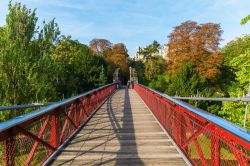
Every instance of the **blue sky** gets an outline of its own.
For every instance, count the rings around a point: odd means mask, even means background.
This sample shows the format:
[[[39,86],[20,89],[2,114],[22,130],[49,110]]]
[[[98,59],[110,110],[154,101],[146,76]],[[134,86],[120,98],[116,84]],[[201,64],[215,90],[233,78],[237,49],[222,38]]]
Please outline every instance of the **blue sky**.
[[[39,18],[39,24],[44,20],[48,21],[55,18],[58,23],[63,35],[71,35],[73,39],[77,39],[83,43],[88,44],[91,39],[96,38],[105,38],[109,40],[113,43],[124,42],[129,50],[130,57],[134,55],[137,46],[145,46],[156,40],[162,44],[167,43],[168,39],[167,37],[174,27],[187,20],[192,20],[201,23],[211,22],[216,23],[220,23],[224,32],[222,38],[225,40],[222,42],[222,46],[229,41],[244,34],[250,33],[250,24],[243,26],[240,25],[240,19],[250,13],[250,0],[18,0],[31,8],[37,8],[37,14]],[[7,13],[8,0],[1,0],[0,9],[0,24],[1,26],[5,24],[5,17]],[[15,3],[17,0],[13,0]]]

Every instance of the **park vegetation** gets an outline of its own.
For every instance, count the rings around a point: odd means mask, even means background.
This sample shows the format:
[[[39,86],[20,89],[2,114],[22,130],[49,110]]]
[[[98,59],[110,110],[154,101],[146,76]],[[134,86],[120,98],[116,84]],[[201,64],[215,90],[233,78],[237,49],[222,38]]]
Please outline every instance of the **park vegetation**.
[[[175,27],[168,37],[167,48],[167,56],[164,58],[159,55],[159,49],[154,49],[159,47],[159,44],[155,41],[140,51],[139,53],[145,57],[141,60],[137,61],[132,64],[137,70],[139,79],[140,82],[171,96],[196,96],[196,95],[208,97],[229,97],[234,98],[241,97],[248,93],[249,84],[250,82],[250,35],[245,35],[227,43],[223,48],[219,48],[220,44],[222,31],[219,24],[209,23],[199,24],[193,21],[186,21]],[[240,102],[188,101],[188,102],[214,114],[222,117],[238,125],[243,126],[245,107],[245,103]],[[247,128],[250,128],[250,121],[247,119]]]
[[[113,82],[113,74],[116,68],[120,68],[123,76],[123,83],[128,77],[128,66],[127,61],[128,55],[126,47],[123,43],[113,44],[107,40],[103,39],[94,39],[87,45],[73,39],[69,36],[62,35],[58,25],[54,19],[48,22],[43,21],[41,25],[38,25],[38,18],[36,14],[36,10],[29,9],[20,3],[13,3],[9,2],[9,11],[6,17],[6,24],[0,28],[0,103],[1,106],[26,104],[36,102],[49,102],[58,101],[109,83]],[[8,112],[1,112],[0,117],[0,121],[4,120],[7,116],[3,115]],[[16,116],[25,112],[18,111]]]
[[[167,53],[167,57],[162,57],[159,52],[160,44],[156,41],[140,50],[139,54],[143,55],[143,59],[137,60],[129,57],[125,44],[121,43],[112,43],[106,39],[94,39],[87,45],[62,34],[55,19],[48,22],[43,21],[41,25],[38,25],[38,18],[35,10],[28,9],[26,6],[19,3],[9,3],[9,11],[6,17],[6,23],[0,30],[0,105],[14,105],[31,103],[36,102],[49,102],[61,100],[89,90],[112,82],[114,72],[116,68],[120,69],[121,82],[125,85],[129,77],[129,66],[133,67],[137,72],[139,83],[149,86],[166,94],[172,96],[176,95],[181,96],[192,96],[197,95],[209,97],[237,97],[247,94],[250,81],[250,35],[245,35],[227,43],[222,49],[220,46],[221,36],[223,32],[219,24],[211,23],[206,23],[200,24],[193,21],[186,21],[173,28],[173,30],[168,36],[168,40],[165,44],[168,48]],[[236,103],[224,102],[213,102],[211,101],[201,102],[188,101],[188,102],[212,113],[227,119],[238,125],[243,126],[244,110],[245,104],[240,102]],[[250,17],[248,16],[240,22],[245,25]],[[250,128],[250,122],[248,119],[246,127]],[[6,117],[1,113],[0,120],[2,120]]]

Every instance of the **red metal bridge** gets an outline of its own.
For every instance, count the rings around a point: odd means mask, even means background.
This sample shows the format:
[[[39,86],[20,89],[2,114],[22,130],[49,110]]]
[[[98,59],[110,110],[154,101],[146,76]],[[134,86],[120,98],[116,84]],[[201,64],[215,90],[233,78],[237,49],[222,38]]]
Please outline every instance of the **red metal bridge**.
[[[116,89],[116,84],[109,84],[81,95],[70,98],[0,124],[0,165],[12,166],[17,165],[200,165],[204,166],[211,165],[238,165],[245,166],[250,165],[250,133],[244,129],[234,125],[230,122],[185,103],[165,95],[139,84],[134,84],[134,89]]]

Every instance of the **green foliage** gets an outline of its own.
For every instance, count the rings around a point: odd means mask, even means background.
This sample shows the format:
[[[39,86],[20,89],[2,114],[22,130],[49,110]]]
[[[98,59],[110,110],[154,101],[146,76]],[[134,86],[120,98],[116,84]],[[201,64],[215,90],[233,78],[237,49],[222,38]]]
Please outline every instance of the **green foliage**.
[[[230,97],[234,98],[247,93],[250,81],[250,35],[246,35],[242,37],[230,42],[220,51],[218,48],[220,38],[217,38],[215,43],[216,53],[219,57],[216,62],[216,57],[211,57],[209,62],[205,60],[207,55],[201,50],[196,53],[202,57],[198,61],[196,54],[185,54],[181,55],[180,51],[185,49],[178,49],[177,47],[169,48],[167,64],[167,71],[161,70],[162,68],[153,58],[156,53],[149,48],[158,48],[149,46],[139,51],[146,59],[144,64],[145,68],[145,76],[149,82],[150,87],[167,94],[171,96],[175,95],[182,96],[192,96],[197,95],[198,90],[200,96],[211,97]],[[238,125],[243,125],[244,114],[245,110],[245,103],[228,102],[194,101],[187,101],[187,102],[214,114],[222,117]],[[175,43],[177,45],[181,45],[185,48],[187,46],[197,51],[197,42],[195,39],[194,42],[184,42],[191,39],[183,37],[183,40]],[[216,68],[217,75],[216,79],[212,80],[206,79],[202,76],[206,75],[210,71],[205,68],[206,66],[209,68]],[[174,41],[179,40],[180,33],[185,32],[192,32],[191,35],[194,35],[193,31],[188,31],[193,26],[182,26],[180,32],[176,33],[172,39]],[[220,37],[221,31],[218,24],[207,24],[202,30],[205,32],[210,28],[217,27],[218,37]],[[176,72],[170,72],[171,66],[176,65],[179,59],[184,59],[183,62]],[[180,57],[170,62],[170,56],[171,52],[177,53],[173,55]],[[250,16],[247,16],[241,23],[245,23],[249,20]],[[247,124],[247,128],[250,128],[250,122],[248,119]],[[191,58],[197,58],[193,62]],[[207,41],[211,41],[209,36]],[[204,44],[204,40],[201,40],[202,44]],[[206,39],[207,33],[204,34]],[[206,48],[209,45],[205,44]],[[188,52],[191,49],[187,49]],[[198,69],[196,67],[200,65]]]
[[[144,59],[148,59],[152,58],[153,55],[159,53],[159,50],[158,49],[160,45],[157,41],[154,40],[152,43],[152,44],[149,45],[143,49],[142,48],[139,52],[140,55],[141,53],[144,57]]]
[[[169,52],[177,52],[180,58],[184,60],[175,72],[166,71],[167,67],[171,68],[177,61],[167,61],[158,55],[160,44],[156,41],[138,52],[143,55],[145,61],[133,61],[128,58],[128,52],[125,45],[120,43],[114,45],[106,39],[95,39],[90,42],[90,47],[72,39],[70,37],[60,36],[60,31],[58,26],[54,19],[47,23],[44,21],[38,29],[36,12],[19,3],[9,3],[9,12],[6,18],[6,25],[0,28],[0,105],[11,105],[31,103],[37,101],[55,101],[81,93],[105,84],[112,81],[113,74],[116,68],[120,68],[123,84],[128,78],[128,60],[131,67],[136,69],[138,76],[139,82],[169,95],[190,96],[195,96],[199,90],[199,95],[210,97],[210,96],[217,97],[227,96],[234,97],[241,96],[247,92],[250,81],[250,35],[246,35],[228,43],[220,52],[218,48],[221,32],[219,24],[202,24],[203,29],[198,29],[203,33],[198,33],[202,39],[200,44],[206,46],[205,53],[203,47],[197,48],[196,40],[192,41],[175,43],[190,47],[195,50],[192,54],[184,54],[184,57],[179,53],[180,49],[172,48]],[[238,125],[243,125],[245,107],[244,103],[223,102],[222,104],[218,102],[199,102],[187,101],[214,114],[219,115]],[[213,83],[200,75],[212,74],[217,73]],[[211,37],[207,38],[207,30],[216,32],[214,38],[216,42],[211,42]],[[214,49],[216,54],[208,60],[206,50]],[[4,121],[10,112],[1,112],[0,117],[0,121]],[[241,25],[246,24],[250,19],[250,14],[241,20]],[[182,26],[184,32],[193,27]],[[221,52],[225,58],[222,67],[221,65],[222,59]],[[247,121],[247,127],[250,128],[250,121]],[[207,43],[209,44],[204,44],[205,38]],[[180,39],[174,37],[173,40]],[[199,54],[201,58],[197,60]],[[193,62],[190,58],[194,58]]]
[[[161,92],[163,92],[167,91],[167,90],[171,84],[172,83],[171,81],[171,77],[166,73],[167,74],[159,75],[158,74],[157,78],[149,83],[149,87],[150,87],[157,90]]]
[[[0,28],[0,105],[14,105],[32,103],[37,101],[41,102],[54,101],[60,100],[64,97],[69,97],[75,95],[102,85],[106,84],[107,80],[106,74],[107,66],[105,59],[99,56],[95,56],[89,47],[76,41],[70,39],[70,37],[63,37],[59,40],[60,31],[58,26],[54,19],[47,23],[44,20],[39,29],[36,24],[38,19],[34,10],[27,9],[26,6],[16,2],[13,6],[11,2],[9,4],[9,12],[6,18],[6,25]],[[14,115],[6,111],[0,113],[0,121],[16,116],[26,112],[24,111],[15,111],[15,115]]]
[[[229,66],[230,66],[230,62],[233,58],[242,54],[248,49],[250,49],[250,35],[246,35],[240,38],[236,38],[238,39],[231,41],[228,43],[227,43],[225,47],[223,47],[222,51],[224,58],[224,65]]]
[[[237,82],[238,80],[239,86],[239,87],[243,89],[243,91],[247,92],[247,89],[250,82],[250,49],[247,49],[245,53],[240,55],[240,56],[233,58],[230,62],[230,64],[236,72],[235,71],[236,77]]]
[[[93,88],[106,83],[105,73],[99,57],[93,56],[93,52],[91,51],[89,47],[76,41],[70,39],[70,37],[63,37],[57,44],[54,53],[51,55],[56,65],[60,67],[57,78],[57,91],[59,96],[69,97],[88,90],[93,89]]]
[[[181,96],[193,96],[197,95],[209,97],[210,96],[215,96],[215,90],[208,85],[206,79],[202,77],[197,73],[193,64],[189,62],[190,63],[184,63],[176,73],[172,75],[166,73],[162,75],[158,75],[156,79],[150,82],[149,86],[152,88],[167,94],[167,95],[174,96],[176,95]],[[189,103],[215,114],[219,114],[218,113],[220,109],[221,103],[216,102],[188,101]]]
[[[104,69],[103,64],[101,70],[99,77],[99,81],[98,79],[99,84],[97,85],[101,86],[105,85],[107,82],[107,75],[106,77]]]
[[[14,105],[31,103],[38,101],[42,102],[58,100],[54,81],[56,77],[57,66],[54,65],[50,55],[53,49],[53,44],[60,32],[56,24],[53,19],[49,24],[44,23],[41,29],[46,29],[47,32],[40,31],[36,26],[38,18],[36,17],[35,10],[27,9],[25,5],[21,5],[20,3],[16,3],[13,5],[9,2],[9,12],[6,18],[6,25],[0,28],[0,85],[1,83],[0,92],[0,105]],[[1,113],[0,120],[9,119],[24,113],[29,110],[12,111],[12,112],[5,111]]]
[[[135,61],[131,59],[129,59],[130,63],[129,61],[129,66],[130,66],[136,70],[138,78],[139,83],[146,85],[148,84],[149,80],[147,80],[147,78],[145,76],[145,64],[142,60],[136,61]]]
[[[241,25],[245,25],[250,19],[250,15],[248,15],[242,19],[240,23]]]
[[[236,70],[239,70],[232,66],[232,59],[236,58],[237,57],[246,52],[246,50],[250,49],[250,37],[249,35],[245,35],[245,36],[229,42],[226,46],[222,48],[222,52],[224,59],[223,66],[222,64],[221,71],[221,75],[216,84],[215,85],[219,88],[221,89],[222,93],[224,93],[223,97],[224,96],[230,97],[229,96],[230,89],[231,89],[233,84],[238,84],[236,78]]]
[[[201,92],[203,90],[205,83],[206,80],[198,75],[193,66],[192,63],[184,63],[178,71],[173,75],[163,74],[165,75],[158,76],[157,80],[150,83],[150,87],[157,89],[171,96],[175,95],[184,96],[190,96],[196,94],[197,90]]]
[[[234,97],[241,96],[244,94],[247,94],[250,81],[250,49],[247,49],[244,54],[238,55],[240,56],[235,56],[229,63],[230,66],[234,69],[236,77],[236,79],[229,88],[228,91],[230,97]],[[244,115],[245,109],[245,104],[241,103],[237,103],[223,102],[223,105],[222,110],[220,113],[220,115],[229,120],[237,124],[242,126],[243,124]],[[248,120],[247,125],[249,129],[250,127],[250,123]]]
[[[160,56],[156,56],[158,55],[151,57],[151,58],[146,60],[145,65],[145,76],[148,80],[152,80],[156,78],[156,76],[162,74],[165,70],[166,61]]]
[[[177,94],[180,96],[190,96],[196,94],[197,90],[202,91],[205,84],[205,79],[199,76],[197,72],[196,72],[192,63],[186,63],[181,66],[181,67],[177,72],[176,74],[172,76],[171,80],[171,84],[165,92],[168,94],[172,95]]]
[[[23,6],[19,3],[17,3],[12,6],[12,4],[9,4],[9,13],[6,19],[6,26],[2,30],[0,38],[0,62],[0,75],[2,83],[2,89],[1,94],[6,97],[1,98],[1,104],[9,104],[13,105],[27,103],[34,101],[35,99],[39,99],[40,101],[44,101],[53,99],[55,90],[52,83],[47,81],[52,79],[50,76],[46,74],[52,68],[52,63],[49,57],[44,54],[47,51],[42,51],[41,45],[38,41],[34,40],[37,33],[36,25],[37,19],[36,15],[34,10],[32,11],[26,8],[24,4]],[[50,38],[49,34],[46,38]],[[44,40],[42,37],[40,40]]]

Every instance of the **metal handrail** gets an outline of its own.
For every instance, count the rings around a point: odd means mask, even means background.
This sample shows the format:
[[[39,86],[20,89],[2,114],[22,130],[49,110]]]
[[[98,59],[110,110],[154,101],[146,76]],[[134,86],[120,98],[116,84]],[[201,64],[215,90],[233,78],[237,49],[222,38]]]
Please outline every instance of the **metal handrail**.
[[[234,124],[222,118],[212,114],[208,112],[198,108],[190,105],[186,103],[173,98],[167,95],[150,88],[140,84],[137,84],[159,95],[176,104],[186,109],[199,116],[216,125],[224,129],[234,135],[250,143],[250,131],[249,131]]]
[[[246,97],[230,98],[220,98],[204,97],[188,97],[176,96],[172,96],[170,97],[174,99],[189,100],[194,100],[209,101],[224,101],[239,102],[250,102],[250,97]]]
[[[87,92],[67,99],[60,102],[55,103],[46,107],[36,110],[27,114],[22,115],[9,120],[4,122],[0,123],[0,132],[2,132],[8,129],[18,125],[24,122],[32,119],[37,117],[41,115],[49,112],[55,109],[56,108],[66,105],[70,103],[75,100],[79,99],[88,95],[95,92],[112,85],[115,83],[111,83],[113,84],[109,84]]]
[[[20,105],[6,106],[0,106],[0,112],[3,111],[10,110],[23,109],[30,108],[34,108],[46,106],[56,103],[54,102],[51,102],[47,103],[36,103],[28,104]]]

